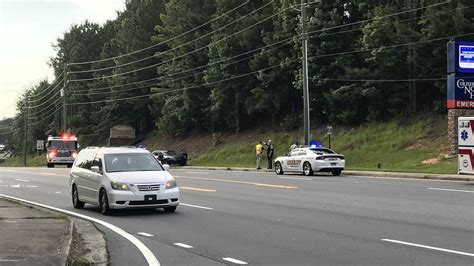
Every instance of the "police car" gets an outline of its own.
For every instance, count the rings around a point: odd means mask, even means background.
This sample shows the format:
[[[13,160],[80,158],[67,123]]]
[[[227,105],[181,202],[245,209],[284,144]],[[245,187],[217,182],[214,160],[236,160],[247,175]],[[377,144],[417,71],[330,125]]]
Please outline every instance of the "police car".
[[[280,175],[286,172],[301,172],[307,176],[311,176],[315,172],[330,172],[335,176],[339,176],[345,167],[345,157],[327,148],[321,147],[311,146],[309,147],[293,149],[290,153],[284,156],[281,156],[275,159],[275,172]]]

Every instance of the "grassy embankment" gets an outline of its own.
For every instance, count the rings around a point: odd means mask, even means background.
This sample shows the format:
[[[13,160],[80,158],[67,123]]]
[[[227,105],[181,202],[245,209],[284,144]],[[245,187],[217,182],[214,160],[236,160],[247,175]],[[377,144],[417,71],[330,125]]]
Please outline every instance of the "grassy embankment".
[[[360,170],[397,171],[435,173],[457,173],[457,158],[448,158],[446,129],[447,125],[445,116],[423,116],[416,119],[394,121],[387,123],[374,123],[355,128],[342,128],[334,127],[334,134],[332,138],[332,148],[338,152],[345,155],[347,169]],[[254,146],[258,140],[272,139],[276,146],[276,156],[284,154],[288,148],[302,134],[297,132],[277,133],[259,134],[252,139],[243,139],[238,142],[228,144],[224,143],[207,151],[191,156],[190,165],[203,166],[248,167],[255,167]],[[322,142],[327,145],[327,137],[324,130],[313,132],[318,140],[323,136]]]
[[[29,167],[45,167],[46,165],[46,159],[44,155],[40,156],[27,156],[27,162],[26,166]],[[0,162],[0,167],[23,167],[23,158],[20,156],[15,156],[3,162]]]

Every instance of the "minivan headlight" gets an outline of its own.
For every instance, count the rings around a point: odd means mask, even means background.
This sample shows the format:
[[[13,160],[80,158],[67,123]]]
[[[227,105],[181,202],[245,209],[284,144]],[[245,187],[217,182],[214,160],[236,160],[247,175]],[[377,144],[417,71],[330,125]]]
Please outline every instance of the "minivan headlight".
[[[115,190],[129,190],[129,186],[127,184],[118,182],[113,182],[112,180],[111,185],[111,187]]]
[[[175,188],[177,187],[177,183],[175,179],[170,179],[172,180],[168,180],[166,183],[166,189],[170,189]]]

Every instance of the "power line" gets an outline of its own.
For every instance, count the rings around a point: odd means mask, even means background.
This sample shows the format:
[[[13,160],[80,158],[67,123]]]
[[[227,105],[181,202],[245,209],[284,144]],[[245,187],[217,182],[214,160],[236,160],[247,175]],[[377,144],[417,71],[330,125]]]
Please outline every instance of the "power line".
[[[38,110],[34,112],[33,113],[28,115],[29,118],[36,117],[41,115],[41,113],[46,112],[44,111],[52,108],[50,107],[53,107],[57,105],[62,99],[61,97],[58,97],[55,101],[51,103],[47,106],[40,110]]]
[[[47,92],[46,94],[37,99],[33,100],[30,100],[27,102],[32,103],[40,101],[45,98],[53,92],[55,91],[55,90],[64,79],[63,77],[60,81],[57,80],[50,85],[49,87],[44,90],[39,93],[41,94],[35,95],[35,97],[39,97],[37,96],[42,94],[40,93]],[[53,89],[49,90],[50,89],[56,82],[56,86]]]
[[[37,124],[49,118],[53,115],[57,113],[60,109],[61,111],[62,106],[63,105],[61,105],[52,112],[46,116],[39,120],[32,123],[28,123],[28,126],[32,126]]]
[[[73,103],[68,103],[69,106],[99,103],[113,102],[117,101],[142,98],[157,95],[173,92],[177,92],[211,85],[247,76],[278,67],[281,67],[281,64],[279,64],[247,73],[233,77],[216,81],[214,82],[201,84],[183,88],[179,89],[164,91],[165,92],[152,93],[144,95],[133,96],[106,100],[85,102]],[[432,42],[454,38],[462,37],[467,36],[474,35],[474,32],[469,33],[449,36],[427,40],[407,43],[389,46],[367,49],[349,51],[337,53],[327,54],[308,57],[311,58],[317,58],[355,53],[363,52],[367,52],[379,49],[390,49],[398,47],[416,44]],[[286,62],[287,63],[298,61],[298,59],[294,59]]]
[[[194,39],[183,44],[182,44],[160,53],[158,53],[158,56],[164,55],[168,53],[178,49],[182,47],[195,42],[210,35],[223,29],[259,11],[271,4],[273,3],[271,2],[268,3],[237,19],[217,29],[200,36]],[[147,57],[130,62],[124,63],[119,65],[96,69],[77,71],[73,71],[69,72],[70,74],[83,73],[87,73],[112,69],[129,65],[147,60],[152,58],[156,58],[157,55],[154,55]]]
[[[106,58],[98,60],[83,62],[75,62],[68,64],[71,65],[80,65],[108,61],[116,59],[134,54],[153,48],[161,45],[181,37],[186,35],[219,19],[231,13],[250,2],[250,0],[248,0],[236,7],[207,22],[196,27],[183,33],[168,40],[137,50],[126,54],[120,55],[114,57]]]
[[[224,79],[213,82],[202,84],[187,87],[179,89],[171,90],[143,95],[128,97],[113,99],[97,101],[87,102],[73,103],[69,103],[70,106],[79,105],[89,104],[100,103],[112,102],[124,100],[135,99],[158,95],[164,94],[172,92],[176,92],[183,91],[195,88],[216,84],[223,82],[232,80],[247,76],[271,69],[282,66],[280,64],[269,67],[265,68],[264,68],[251,72],[243,74],[229,78]],[[295,61],[297,60],[293,60],[291,61]]]
[[[447,80],[446,76],[445,78],[427,78],[407,79],[347,79],[327,78],[310,78],[311,80],[324,81],[330,81],[351,82],[399,82],[403,82],[424,81],[434,81]]]
[[[329,28],[321,29],[313,31],[308,32],[308,34],[326,31],[329,30],[336,29],[349,26],[355,25],[382,19],[400,15],[403,14],[408,13],[419,10],[442,5],[446,4],[451,3],[451,0],[450,0],[443,2],[425,6],[408,10],[403,11],[390,14],[382,16],[364,20],[362,20],[355,22],[341,25],[335,26]]]
[[[289,9],[290,8],[285,9],[280,11],[245,28],[225,37],[214,42],[196,49],[190,52],[184,54],[162,62],[137,69],[130,71],[125,72],[106,76],[97,77],[81,79],[74,79],[68,81],[70,82],[76,82],[89,81],[103,79],[120,76],[137,72],[154,67],[157,67],[164,64],[171,62],[202,50],[216,44],[235,36],[243,32],[264,22]]]
[[[145,88],[151,86],[156,85],[155,83],[153,84],[149,84],[142,86],[137,87],[110,91],[112,90],[101,92],[96,92],[88,93],[87,89],[84,94],[76,93],[78,91],[75,91],[71,94],[75,96],[80,95],[101,94],[112,93],[116,93],[135,90]],[[228,59],[221,60],[192,69],[188,70],[178,73],[168,74],[170,75],[160,77],[160,78],[164,78],[178,75],[178,74],[182,73],[191,72],[190,71],[199,69],[229,60],[231,58],[226,58]],[[169,82],[174,82],[185,79],[189,77],[191,77],[197,74],[202,74],[206,71],[204,69],[203,71],[197,72],[181,77],[174,79],[166,81]],[[223,66],[227,66],[238,63],[245,60],[252,58],[254,55],[250,55],[250,56],[245,57],[235,61],[232,61],[228,63],[223,65]],[[283,43],[285,44],[269,49],[270,50],[275,49],[281,47],[285,45],[288,45],[288,43]],[[241,55],[248,54],[248,52],[235,56],[236,57],[240,57]],[[259,50],[261,49],[257,49],[255,50]]]
[[[219,61],[208,64],[203,65],[195,68],[186,70],[178,73],[168,74],[170,75],[159,77],[161,78],[166,77],[170,77],[189,72],[195,70],[204,68],[225,61],[242,56],[249,53],[261,50],[267,47],[273,46],[280,43],[288,41],[296,37],[291,37],[286,39],[246,52],[240,54],[232,57],[219,60]],[[399,22],[405,22],[421,18],[425,18],[451,12],[461,9],[469,8],[474,6],[474,5],[464,7],[452,9],[452,10],[440,12],[434,14],[415,17],[417,18],[411,18]],[[346,33],[361,30],[360,28],[349,30],[334,32],[311,36],[310,38],[327,36]],[[145,88],[154,84],[149,84],[146,86],[137,87],[133,88],[129,88],[122,90],[110,91],[95,93],[88,93],[91,94],[96,94],[117,92],[128,91]],[[168,81],[169,82],[173,82],[181,80],[195,75],[204,73],[204,71],[200,71],[202,72],[193,73],[189,75]],[[251,58],[255,55],[253,53],[252,55],[241,59],[236,61],[233,61],[224,65],[227,66]],[[282,43],[284,44],[272,48],[268,51],[290,44],[288,43]],[[113,87],[118,87],[122,85],[115,85],[117,86],[105,87],[100,90],[107,89]],[[90,90],[82,90],[82,92],[96,91],[96,89],[92,89]],[[73,93],[75,95],[86,95],[88,94],[77,94],[75,90]],[[153,78],[151,80],[160,79],[158,78]],[[131,84],[124,84],[123,86]],[[133,84],[137,82],[131,83]]]
[[[49,101],[45,101],[37,105],[33,106],[29,107],[31,106],[28,106],[28,109],[33,109],[37,108],[41,106],[43,106],[49,103]],[[57,90],[56,94],[55,94],[50,98],[48,99],[52,99],[56,97],[57,96],[59,97],[57,98],[61,98],[58,96],[60,96],[60,92],[58,91]]]

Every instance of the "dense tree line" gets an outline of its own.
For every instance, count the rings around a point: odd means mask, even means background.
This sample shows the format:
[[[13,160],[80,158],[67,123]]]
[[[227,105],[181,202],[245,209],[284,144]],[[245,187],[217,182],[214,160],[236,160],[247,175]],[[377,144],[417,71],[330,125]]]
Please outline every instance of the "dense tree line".
[[[88,21],[71,27],[55,44],[56,52],[50,62],[57,79],[50,84],[44,82],[27,92],[18,103],[18,113],[14,119],[16,137],[21,138],[24,113],[27,109],[30,140],[42,139],[49,133],[56,134],[60,131],[62,102],[58,91],[65,85],[67,99],[68,127],[90,144],[98,144],[106,137],[111,126],[123,124],[135,127],[140,136],[154,131],[176,136],[195,130],[206,132],[238,131],[263,123],[276,129],[291,130],[302,126],[301,23],[299,0],[128,0],[124,11],[119,13],[116,19],[100,25]],[[370,121],[381,121],[422,111],[444,112],[446,95],[446,42],[453,40],[474,40],[474,8],[471,0],[454,0],[448,3],[438,0],[321,0],[321,2],[308,4],[307,35],[309,42],[309,75],[311,118],[315,124],[325,123],[358,124]],[[24,97],[35,100],[54,90],[49,97],[30,103],[29,109],[24,108]]]

